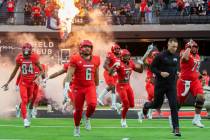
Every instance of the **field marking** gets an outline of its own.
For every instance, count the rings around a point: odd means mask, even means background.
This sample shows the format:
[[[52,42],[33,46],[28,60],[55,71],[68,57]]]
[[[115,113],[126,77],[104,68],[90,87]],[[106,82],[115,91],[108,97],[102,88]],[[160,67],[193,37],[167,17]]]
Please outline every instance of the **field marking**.
[[[0,138],[0,140],[23,140],[21,139],[6,139]]]
[[[33,125],[30,127],[35,128],[74,128],[74,126],[64,126],[60,125],[59,127],[59,125],[51,126]],[[135,129],[133,128],[138,129],[167,129],[171,127],[158,127],[160,126],[155,127],[151,126],[144,127],[138,126],[140,127],[129,127],[125,129]],[[100,127],[93,127],[91,128],[102,129],[109,129],[122,128],[119,126],[120,127],[114,126],[102,126]],[[0,127],[15,127],[19,128],[20,127],[25,128],[21,125],[0,125]],[[194,126],[195,127],[191,126],[193,127],[181,127],[181,129],[199,129],[198,127]],[[202,128],[205,129],[210,129],[210,127],[204,127],[206,128]],[[80,127],[83,128],[85,127]]]

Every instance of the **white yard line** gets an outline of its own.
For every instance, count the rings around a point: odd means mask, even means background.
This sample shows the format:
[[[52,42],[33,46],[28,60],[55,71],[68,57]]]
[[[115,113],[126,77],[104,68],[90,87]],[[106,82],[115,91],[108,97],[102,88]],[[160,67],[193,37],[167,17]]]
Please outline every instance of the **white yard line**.
[[[59,125],[51,126],[33,125],[30,127],[37,128],[72,128],[75,126],[64,126],[60,125],[59,127]],[[135,129],[133,128],[138,129],[167,129],[171,127],[158,127],[160,126],[155,127],[151,126],[144,127],[138,126],[140,127],[129,127],[125,129]],[[102,129],[107,129],[118,128],[122,128],[119,126],[120,127],[114,126],[108,126],[94,127],[94,126],[91,128]],[[21,125],[0,125],[0,127],[19,127],[17,128],[22,127],[23,129],[23,126]],[[194,126],[195,127],[191,126],[193,127],[181,127],[183,130],[183,128],[186,129],[200,129],[198,128]],[[210,127],[206,127],[203,129],[210,129]]]

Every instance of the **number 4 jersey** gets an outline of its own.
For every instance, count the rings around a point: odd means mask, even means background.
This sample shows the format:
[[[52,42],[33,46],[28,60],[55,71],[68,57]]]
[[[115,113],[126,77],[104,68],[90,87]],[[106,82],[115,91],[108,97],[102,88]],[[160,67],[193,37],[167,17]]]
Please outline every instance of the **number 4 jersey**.
[[[35,64],[39,62],[39,58],[38,54],[34,53],[32,53],[29,58],[25,59],[27,58],[24,58],[22,54],[18,54],[16,58],[16,62],[19,66],[20,65],[21,76],[21,80],[20,82],[28,83],[32,83],[34,81],[35,77]]]
[[[100,64],[100,57],[96,56],[93,55],[91,60],[89,61],[85,60],[79,55],[73,55],[70,59],[70,66],[75,67],[74,80],[74,84],[77,86],[86,87],[90,86],[95,85],[95,75],[96,71],[98,68]]]
[[[200,61],[200,57],[197,53],[194,57],[191,53],[189,56],[189,60],[187,61],[185,61],[181,60],[180,63],[180,74],[181,72],[180,78],[183,80],[187,80],[191,81],[196,80],[199,78],[199,73]]]

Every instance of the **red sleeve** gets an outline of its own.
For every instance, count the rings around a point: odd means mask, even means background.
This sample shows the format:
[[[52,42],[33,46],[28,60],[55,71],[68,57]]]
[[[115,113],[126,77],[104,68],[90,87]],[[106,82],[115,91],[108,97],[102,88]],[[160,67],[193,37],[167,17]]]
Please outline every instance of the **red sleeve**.
[[[63,66],[63,69],[67,72],[69,65],[69,63],[65,63]]]
[[[21,58],[21,55],[19,55],[21,54],[17,55],[16,60],[16,64],[19,64],[20,66],[21,60],[20,62]]]
[[[78,59],[77,59],[76,55],[72,55],[74,56],[70,57],[69,65],[75,67],[77,64]]]
[[[113,53],[109,52],[108,52],[106,56],[107,59],[113,59]]]
[[[130,66],[133,70],[134,69],[136,68],[135,64],[133,60],[131,60],[130,62]]]

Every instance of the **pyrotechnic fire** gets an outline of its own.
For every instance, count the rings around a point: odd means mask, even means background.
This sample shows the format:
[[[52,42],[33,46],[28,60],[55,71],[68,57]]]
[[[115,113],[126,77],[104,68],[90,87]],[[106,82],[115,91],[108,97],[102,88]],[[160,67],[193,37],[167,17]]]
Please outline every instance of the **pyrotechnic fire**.
[[[60,27],[61,27],[60,31],[60,35],[62,39],[66,39],[71,31],[71,27],[75,16],[79,13],[79,9],[75,6],[75,3],[79,1],[77,0],[57,0],[58,4],[60,8],[59,7],[58,15],[60,22]]]

